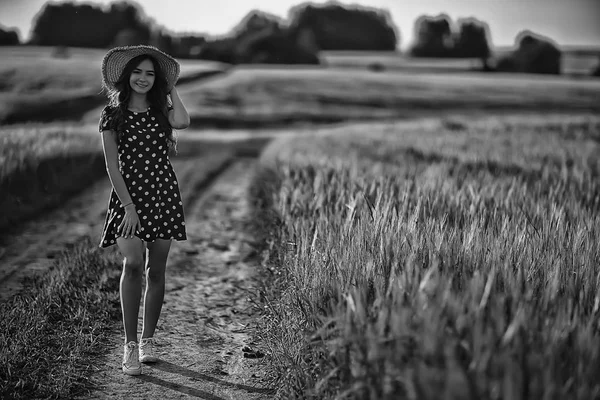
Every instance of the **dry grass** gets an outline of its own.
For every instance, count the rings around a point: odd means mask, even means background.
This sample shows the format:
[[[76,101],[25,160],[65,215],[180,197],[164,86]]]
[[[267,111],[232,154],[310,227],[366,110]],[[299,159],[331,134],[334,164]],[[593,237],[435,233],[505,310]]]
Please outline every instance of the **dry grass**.
[[[263,223],[268,219],[273,233],[266,252],[271,279],[263,287],[268,314],[263,321],[263,337],[270,341],[272,356],[281,378],[280,398],[393,399],[553,399],[600,398],[600,337],[598,328],[600,257],[600,182],[600,119],[596,117],[544,117],[537,118],[500,118],[481,120],[347,126],[316,137],[277,142],[264,153],[265,170],[257,177],[253,195]]]
[[[377,73],[354,69],[253,67],[236,67],[226,74],[186,89],[183,93],[183,99],[189,110],[194,124],[206,126],[212,124],[225,127],[244,126],[288,125],[293,122],[335,122],[360,119],[414,118],[419,116],[462,113],[466,114],[498,112],[565,111],[599,111],[600,81],[524,75],[469,73],[385,72]]]
[[[20,169],[27,167],[35,168],[41,162],[48,159],[58,157],[65,157],[69,155],[86,155],[101,152],[101,138],[99,133],[89,127],[84,128],[74,124],[54,123],[56,124],[26,124],[0,127],[0,179],[5,179],[9,176],[14,174]]]

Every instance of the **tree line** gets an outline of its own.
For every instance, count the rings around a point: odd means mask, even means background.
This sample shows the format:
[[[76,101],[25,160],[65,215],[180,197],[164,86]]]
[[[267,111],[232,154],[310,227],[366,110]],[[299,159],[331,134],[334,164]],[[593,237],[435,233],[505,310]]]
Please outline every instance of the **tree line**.
[[[131,1],[116,1],[105,7],[98,5],[67,2],[48,3],[42,8],[33,21],[32,35],[28,43],[34,45],[103,48],[119,45],[142,43],[151,44],[182,57],[198,57],[202,47],[209,43],[216,43],[210,54],[220,53],[233,42],[249,45],[251,36],[261,44],[253,43],[251,47],[278,47],[277,42],[290,41],[299,42],[299,47],[314,50],[345,50],[394,51],[400,47],[400,34],[387,11],[361,6],[345,6],[333,3],[317,6],[310,4],[303,4],[293,7],[289,12],[288,21],[257,10],[250,12],[230,33],[219,38],[210,38],[205,35],[180,35],[170,32],[146,16],[141,6]],[[410,51],[413,56],[434,57],[470,57],[483,58],[489,55],[491,48],[487,24],[474,19],[458,20],[458,32],[453,31],[451,22],[447,16],[439,17],[422,16],[415,24],[416,39]],[[16,31],[0,31],[0,44],[11,45],[20,43]],[[232,53],[244,53],[238,44]],[[274,36],[271,43],[264,45],[270,35]],[[230,58],[237,58],[231,53]]]
[[[33,20],[31,37],[26,45],[104,48],[130,44],[152,44],[178,57],[187,58],[202,58],[202,53],[232,62],[246,59],[249,47],[258,49],[281,48],[287,45],[300,52],[313,52],[317,50],[396,50],[399,45],[399,35],[388,13],[380,10],[357,6],[348,8],[333,3],[320,8],[307,4],[290,9],[288,21],[257,11],[251,12],[239,25],[237,29],[219,38],[211,38],[206,35],[180,35],[169,31],[145,15],[141,5],[130,1],[116,1],[105,7],[93,4],[80,4],[67,1],[59,3],[46,3]],[[15,31],[0,31],[0,44],[11,45],[20,43]]]
[[[362,6],[345,6],[331,1],[323,5],[303,4],[291,8],[287,20],[256,10],[251,12],[228,34],[216,38],[205,35],[173,33],[146,16],[141,6],[134,2],[121,0],[104,7],[97,5],[66,2],[45,4],[34,19],[31,38],[26,44],[45,46],[106,48],[134,44],[151,44],[179,58],[198,58],[233,63],[289,63],[319,64],[318,52],[322,50],[395,51],[400,47],[401,36],[388,11]],[[435,16],[421,16],[414,25],[414,41],[407,52],[414,57],[480,58],[484,70],[549,73],[560,73],[561,52],[553,41],[528,31],[522,32],[516,39],[515,51],[494,58],[488,24],[475,18],[463,18],[454,22],[445,13]],[[0,30],[0,45],[13,45],[21,43],[15,30]]]

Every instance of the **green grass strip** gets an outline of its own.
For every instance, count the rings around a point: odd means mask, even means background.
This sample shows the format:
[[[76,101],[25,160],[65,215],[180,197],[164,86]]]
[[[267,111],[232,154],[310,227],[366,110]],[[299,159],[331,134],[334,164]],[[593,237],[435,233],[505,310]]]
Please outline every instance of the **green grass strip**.
[[[0,398],[22,399],[43,398],[68,398],[84,394],[93,387],[89,379],[93,366],[92,361],[104,355],[111,325],[119,319],[118,277],[119,272],[112,254],[108,257],[87,239],[59,257],[51,270],[43,276],[32,281],[30,288],[0,306]]]

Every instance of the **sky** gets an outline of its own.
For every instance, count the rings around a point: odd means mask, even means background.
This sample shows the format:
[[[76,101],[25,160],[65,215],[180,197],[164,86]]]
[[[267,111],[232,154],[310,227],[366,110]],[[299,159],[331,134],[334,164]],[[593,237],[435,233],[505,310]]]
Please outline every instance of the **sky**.
[[[474,17],[489,23],[492,44],[498,46],[513,45],[518,32],[527,29],[551,38],[562,46],[589,46],[600,47],[600,0],[359,0],[349,1],[341,0],[337,3],[348,5],[355,4],[388,10],[401,36],[401,48],[406,48],[413,40],[414,23],[419,16],[446,13],[454,20],[465,17]],[[258,9],[287,19],[289,9],[304,2],[297,0],[137,0],[149,17],[172,32],[217,35],[225,34],[253,9]],[[0,0],[0,25],[6,28],[17,28],[22,41],[28,39],[34,17],[48,0]],[[113,0],[93,0],[97,4],[110,4]],[[69,0],[89,4],[89,0]],[[325,0],[312,0],[317,4],[325,3]]]

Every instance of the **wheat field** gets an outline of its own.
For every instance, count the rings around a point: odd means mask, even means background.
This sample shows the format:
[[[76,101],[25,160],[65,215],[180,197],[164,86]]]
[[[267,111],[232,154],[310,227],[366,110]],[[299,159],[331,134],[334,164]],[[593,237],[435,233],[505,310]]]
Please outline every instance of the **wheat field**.
[[[600,194],[599,173],[600,119],[596,116],[475,118],[468,121],[452,119],[345,126],[324,132],[315,137],[279,140],[263,153],[263,167],[254,195],[257,207],[275,230],[266,253],[271,280],[263,289],[270,311],[262,323],[282,378],[279,398],[394,399],[591,399],[600,397],[600,339],[598,330],[600,254]]]

